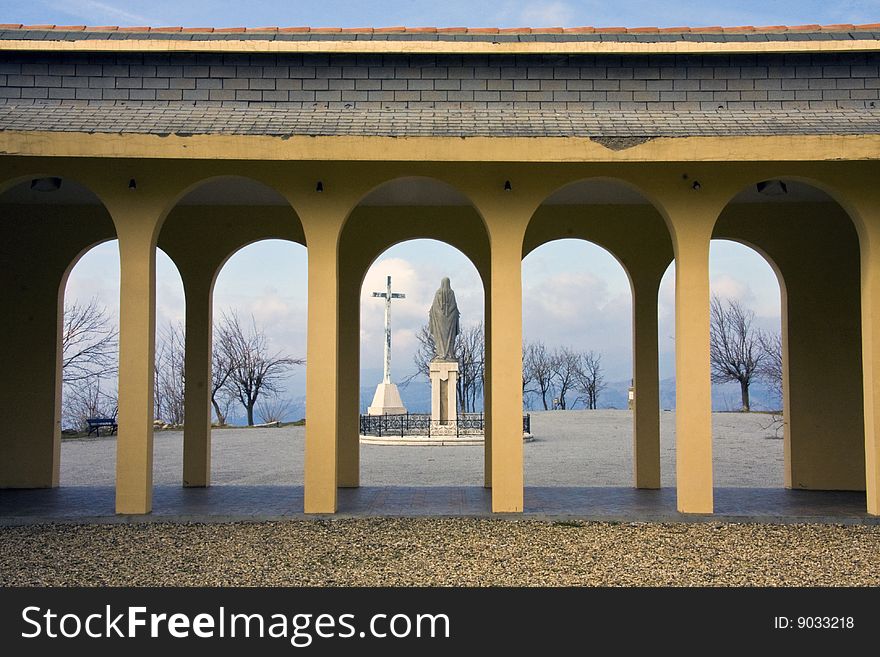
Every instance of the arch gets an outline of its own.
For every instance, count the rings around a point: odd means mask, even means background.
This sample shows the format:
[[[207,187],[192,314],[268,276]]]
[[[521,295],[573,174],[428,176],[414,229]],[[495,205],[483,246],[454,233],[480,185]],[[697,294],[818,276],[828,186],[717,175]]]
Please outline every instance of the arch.
[[[177,195],[175,203],[168,209],[157,238],[157,245],[165,241],[168,245],[167,251],[181,270],[186,258],[196,258],[197,266],[203,270],[210,266],[212,281],[227,260],[239,250],[252,243],[265,239],[284,239],[307,246],[302,223],[296,211],[285,196],[272,187],[257,179],[247,176],[223,175],[203,179],[188,186],[185,192]],[[223,218],[223,208],[253,206],[264,208],[258,217],[243,217],[232,214]],[[252,200],[261,202],[240,203],[240,198],[232,198],[233,193],[225,183],[229,181],[242,181]],[[187,246],[199,238],[200,252],[195,254]],[[212,207],[210,216],[188,208],[201,208]],[[219,187],[211,192],[220,196],[205,199],[205,192],[213,187]],[[277,207],[278,211],[267,211],[268,207]],[[226,222],[218,229],[217,223]],[[184,276],[190,272],[181,271]]]
[[[246,246],[268,239],[277,239],[307,246],[303,225],[289,198],[261,178],[239,175],[217,175],[191,182],[181,189],[167,208],[156,239],[157,246],[164,249],[175,263],[183,281],[187,308],[186,355],[187,417],[196,418],[185,425],[183,481],[185,486],[208,486],[210,479],[210,434],[211,430],[210,383],[214,287],[223,266]]]
[[[160,221],[157,227],[157,236],[161,232],[168,217],[186,198],[213,184],[228,181],[243,180],[250,184],[255,184],[274,193],[277,198],[283,199],[285,203],[299,220],[300,214],[291,200],[287,195],[276,188],[268,181],[250,171],[247,175],[225,173],[196,179],[187,182],[172,195],[162,210]]]
[[[363,393],[358,413],[366,413],[378,383],[382,383],[382,366],[383,300],[370,298],[371,291],[385,289],[385,275],[392,274],[393,291],[406,293],[406,300],[392,302],[394,336],[392,374],[392,383],[399,384],[415,371],[423,372],[409,388],[399,388],[406,410],[411,414],[427,414],[431,412],[430,390],[425,349],[418,332],[427,324],[429,307],[442,276],[450,276],[461,315],[461,334],[480,338],[477,349],[486,348],[485,313],[487,291],[480,272],[468,255],[448,243],[433,239],[400,240],[384,250],[373,260],[358,289],[358,342],[359,360],[369,374],[363,381]],[[445,486],[480,486],[483,482],[480,472],[483,450],[458,447],[429,449],[430,462],[425,461],[425,449],[368,445],[361,448],[364,476],[370,485]],[[489,404],[483,387],[468,388],[472,395],[457,394],[459,413],[478,413]],[[392,459],[398,473],[389,478],[380,462]],[[420,355],[420,368],[415,368],[409,352]],[[459,383],[465,378],[463,369]],[[389,258],[393,264],[385,265]]]
[[[396,177],[375,186],[348,212],[339,235],[338,247],[341,262],[356,263],[352,268],[359,287],[370,266],[384,251],[399,243],[415,239],[434,239],[445,243],[457,249],[466,255],[479,272],[484,286],[488,286],[489,264],[489,237],[484,219],[472,201],[451,184],[436,178],[424,176]],[[388,205],[372,205],[370,198],[388,191],[399,185],[414,181],[423,186],[421,191],[441,190],[447,200],[454,199],[462,202],[451,205],[402,205],[396,202]],[[404,214],[389,217],[389,207],[406,208],[418,208],[423,217],[414,217]],[[441,219],[449,214],[448,208],[456,208],[458,231],[441,225]],[[475,229],[472,222],[475,217],[479,222],[479,228]],[[371,226],[382,226],[382,231],[370,230]],[[386,208],[381,214],[369,208]],[[470,234],[459,234],[460,230],[471,230]],[[368,224],[358,227],[358,223]],[[369,247],[363,249],[365,242]]]
[[[349,210],[339,233],[337,244],[339,268],[339,314],[346,319],[339,326],[338,388],[339,430],[338,483],[343,487],[359,486],[359,431],[360,293],[366,273],[374,261],[390,247],[408,240],[431,239],[447,244],[463,253],[479,273],[484,290],[489,290],[490,266],[489,235],[485,220],[471,199],[446,180],[430,176],[398,176],[372,186]],[[488,320],[490,315],[489,294],[484,294],[484,313],[487,320],[486,343],[490,343]],[[399,194],[393,190],[414,186],[420,194]],[[437,205],[429,196],[439,189],[444,205]],[[386,205],[371,205],[377,199]],[[401,203],[422,203],[418,205],[401,205]],[[426,200],[435,204],[424,205]]]
[[[649,269],[652,277],[659,277],[673,259],[673,242],[662,207],[646,195],[643,190],[630,181],[618,178],[594,176],[572,181],[557,188],[542,201],[530,218],[524,236],[523,257],[539,246],[554,239],[581,238],[600,246],[612,254],[624,268],[631,280],[643,277],[642,270]],[[597,210],[589,217],[583,216],[583,208],[592,207]],[[632,240],[633,231],[641,230],[640,240]],[[613,222],[606,216],[613,212]],[[647,244],[651,245],[649,249],[640,249]]]
[[[61,345],[64,316],[64,291],[72,268],[86,252],[98,244],[116,237],[115,227],[103,200],[91,189],[73,177],[49,173],[21,175],[3,182],[0,207],[5,207],[0,253],[5,279],[0,287],[0,298],[5,308],[14,308],[19,321],[7,323],[7,330],[13,332],[4,340],[19,347],[10,352],[10,369],[30,373],[20,380],[18,395],[3,403],[15,404],[2,414],[8,419],[1,445],[0,487],[50,487],[58,485],[60,472],[61,390]],[[27,187],[28,182],[42,178],[61,178],[61,186],[53,191],[39,192]],[[30,220],[16,221],[23,216]]]
[[[663,221],[670,244],[673,244],[674,227],[665,208],[658,198],[649,191],[631,180],[618,176],[592,175],[570,180],[556,187],[541,200],[530,218],[526,233],[542,208],[548,205],[555,205],[554,200],[561,200],[581,186],[592,186],[605,185],[618,188],[623,194],[623,200],[619,192],[616,199],[606,194],[600,198],[605,202],[600,205],[613,206],[636,204],[637,200],[641,200],[643,205],[649,205]],[[524,244],[524,257],[527,252],[527,244]]]
[[[482,214],[475,202],[451,182],[436,175],[413,175],[411,176],[397,176],[380,181],[361,194],[348,210],[345,215],[340,236],[344,233],[347,226],[356,210],[372,197],[385,191],[393,191],[393,187],[410,182],[414,182],[418,184],[433,183],[436,189],[448,195],[453,195],[465,201],[464,205],[471,207],[480,219],[488,236],[488,227]],[[425,207],[425,203],[414,203],[410,207]],[[404,205],[399,202],[394,205]]]
[[[834,187],[805,176],[764,176],[732,194],[713,224],[712,239],[730,239],[744,244],[761,255],[777,275],[782,305],[784,433],[786,488],[864,490],[864,422],[861,341],[861,238],[858,219],[846,208],[846,200]],[[788,185],[785,195],[776,199],[760,195],[757,183],[768,180],[780,180]],[[817,382],[831,378],[835,385],[825,388]]]
[[[596,183],[603,183],[623,187],[628,194],[624,202],[633,203],[636,197],[650,205],[662,216],[664,212],[663,205],[654,196],[634,182],[623,177],[599,175],[591,175],[576,178],[559,185],[546,195],[538,205],[543,205],[554,200],[558,201],[577,187],[585,184],[592,185]],[[603,204],[610,205],[618,204],[622,201],[605,196]]]
[[[633,466],[635,487],[656,488],[660,486],[660,453],[659,364],[657,332],[657,306],[660,281],[674,257],[673,232],[665,209],[650,193],[629,179],[598,175],[577,178],[556,188],[542,200],[530,217],[523,238],[523,257],[541,246],[557,239],[581,239],[603,248],[620,264],[629,281],[632,303],[633,380],[639,402],[633,414]]]
[[[778,172],[760,176],[750,176],[745,183],[740,185],[723,200],[722,210],[716,218],[715,225],[725,210],[744,192],[756,186],[760,183],[773,180],[792,181],[814,188],[822,192],[845,212],[861,238],[864,231],[863,223],[855,204],[837,187],[818,178],[794,173],[787,173],[784,169]]]

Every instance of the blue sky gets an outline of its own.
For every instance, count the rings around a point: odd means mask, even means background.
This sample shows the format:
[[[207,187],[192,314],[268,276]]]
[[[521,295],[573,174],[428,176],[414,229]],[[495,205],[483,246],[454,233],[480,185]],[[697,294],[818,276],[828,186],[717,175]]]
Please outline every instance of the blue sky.
[[[467,0],[383,0],[377,3],[358,0],[286,0],[241,2],[237,0],[140,0],[124,2],[109,0],[4,0],[0,16],[1,22],[151,25],[226,26],[289,26],[298,25],[351,27],[403,25],[416,26],[569,26],[582,25],[605,26],[752,25],[859,22],[877,22],[880,4],[877,0],[838,0],[834,2],[774,0],[742,0],[738,2],[623,0],[612,2],[593,0],[484,0],[478,3]]]
[[[880,0],[804,1],[744,0],[737,2],[619,0],[615,2],[561,0],[511,1],[424,0],[368,2],[347,0],[250,2],[223,0],[161,0],[118,2],[111,0],[4,0],[0,9],[0,22],[22,23],[218,26],[485,26],[669,26],[864,23],[880,21]],[[631,367],[631,327],[628,282],[616,261],[601,249],[585,243],[559,242],[539,249],[524,261],[524,330],[526,338],[603,351],[609,379],[629,379]],[[398,245],[379,258],[366,277],[362,307],[362,361],[365,368],[378,371],[381,367],[382,308],[369,294],[389,273],[408,298],[395,307],[395,376],[410,372],[415,332],[421,324],[441,275],[451,275],[467,322],[482,319],[482,288],[473,266],[458,252],[441,244],[420,242]],[[272,242],[253,245],[235,255],[220,274],[215,291],[215,310],[236,307],[264,322],[273,343],[295,355],[305,354],[306,262],[304,248],[289,244]],[[770,267],[754,252],[733,243],[714,243],[712,251],[712,289],[723,296],[739,298],[756,311],[760,326],[779,330],[779,287]],[[112,310],[118,309],[118,256],[113,242],[89,252],[71,274],[69,297],[97,297]],[[159,254],[158,273],[158,322],[183,320],[184,302],[178,274],[164,254]],[[674,334],[673,275],[668,271],[659,295],[661,377],[673,375]],[[300,370],[290,382],[291,394],[302,393],[304,376]]]

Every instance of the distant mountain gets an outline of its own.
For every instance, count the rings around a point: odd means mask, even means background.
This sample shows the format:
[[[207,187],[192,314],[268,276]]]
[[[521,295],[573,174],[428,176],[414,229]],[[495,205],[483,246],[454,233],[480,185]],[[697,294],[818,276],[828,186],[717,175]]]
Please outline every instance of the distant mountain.
[[[714,411],[739,411],[741,407],[741,395],[739,383],[712,384],[712,407]],[[752,410],[768,411],[781,409],[782,401],[774,391],[761,381],[757,381],[750,386],[750,402]],[[661,408],[665,410],[674,410],[675,402],[676,382],[674,376],[660,381],[660,392]]]
[[[721,385],[713,384],[712,389],[712,405],[714,411],[736,411],[740,409],[741,401],[739,383]],[[627,409],[630,380],[607,382],[607,388],[600,393],[598,406],[602,408]],[[750,389],[750,402],[753,410],[776,410],[781,408],[781,400],[763,382],[755,382]],[[676,381],[673,376],[660,381],[660,405],[662,410],[675,410]],[[532,396],[530,403],[531,408],[537,410],[542,406],[540,399]]]
[[[398,384],[400,393],[405,406],[410,413],[429,413],[431,404],[431,391],[429,382],[418,379],[406,385]],[[714,411],[738,411],[740,406],[740,392],[738,384],[712,385],[712,405]],[[600,395],[599,408],[627,409],[629,380],[608,382],[606,389]],[[781,401],[763,382],[756,382],[750,387],[752,410],[776,410],[781,408]],[[675,377],[660,380],[660,405],[662,410],[675,410]],[[361,379],[360,398],[360,411],[365,414],[375,392],[376,383],[364,383],[374,379],[376,372],[365,372]],[[305,416],[305,395],[290,398],[290,409],[285,420],[297,420]],[[228,421],[232,424],[245,424],[245,415],[235,407]],[[542,405],[540,399],[533,395],[530,400],[530,410],[539,410]]]

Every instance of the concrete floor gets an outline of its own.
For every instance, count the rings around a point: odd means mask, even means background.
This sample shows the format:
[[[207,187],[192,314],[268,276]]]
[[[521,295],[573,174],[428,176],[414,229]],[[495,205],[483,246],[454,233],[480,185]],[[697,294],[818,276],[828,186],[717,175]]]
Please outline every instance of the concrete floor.
[[[674,413],[664,412],[661,421],[661,491],[636,490],[631,487],[632,417],[626,410],[534,412],[531,423],[537,440],[524,444],[526,514],[541,516],[628,520],[690,519],[675,512]],[[303,448],[304,432],[302,426],[267,429],[224,429],[213,433],[212,466],[213,486],[209,489],[181,489],[182,433],[177,431],[156,432],[154,444],[154,519],[224,519],[294,517],[302,515]],[[782,441],[776,438],[767,415],[714,414],[716,518],[772,520],[835,519],[851,522],[871,521],[864,513],[864,494],[791,491],[783,489]],[[488,515],[491,495],[483,487],[483,447],[408,447],[362,445],[362,488],[339,491],[339,511],[344,515]],[[35,491],[0,491],[0,520],[16,523],[42,519],[113,518],[115,438],[63,441],[60,489]]]

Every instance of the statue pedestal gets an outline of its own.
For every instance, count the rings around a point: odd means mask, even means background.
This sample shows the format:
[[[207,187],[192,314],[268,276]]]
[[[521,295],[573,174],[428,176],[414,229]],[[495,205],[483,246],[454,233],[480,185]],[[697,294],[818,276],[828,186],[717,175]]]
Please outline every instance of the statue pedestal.
[[[397,386],[392,383],[380,383],[377,387],[372,403],[368,409],[368,415],[391,415],[406,414],[407,410],[403,405]]]
[[[432,409],[431,416],[433,427],[450,425],[454,427],[457,419],[457,381],[459,370],[458,361],[434,360],[429,363],[429,370],[432,392]]]

